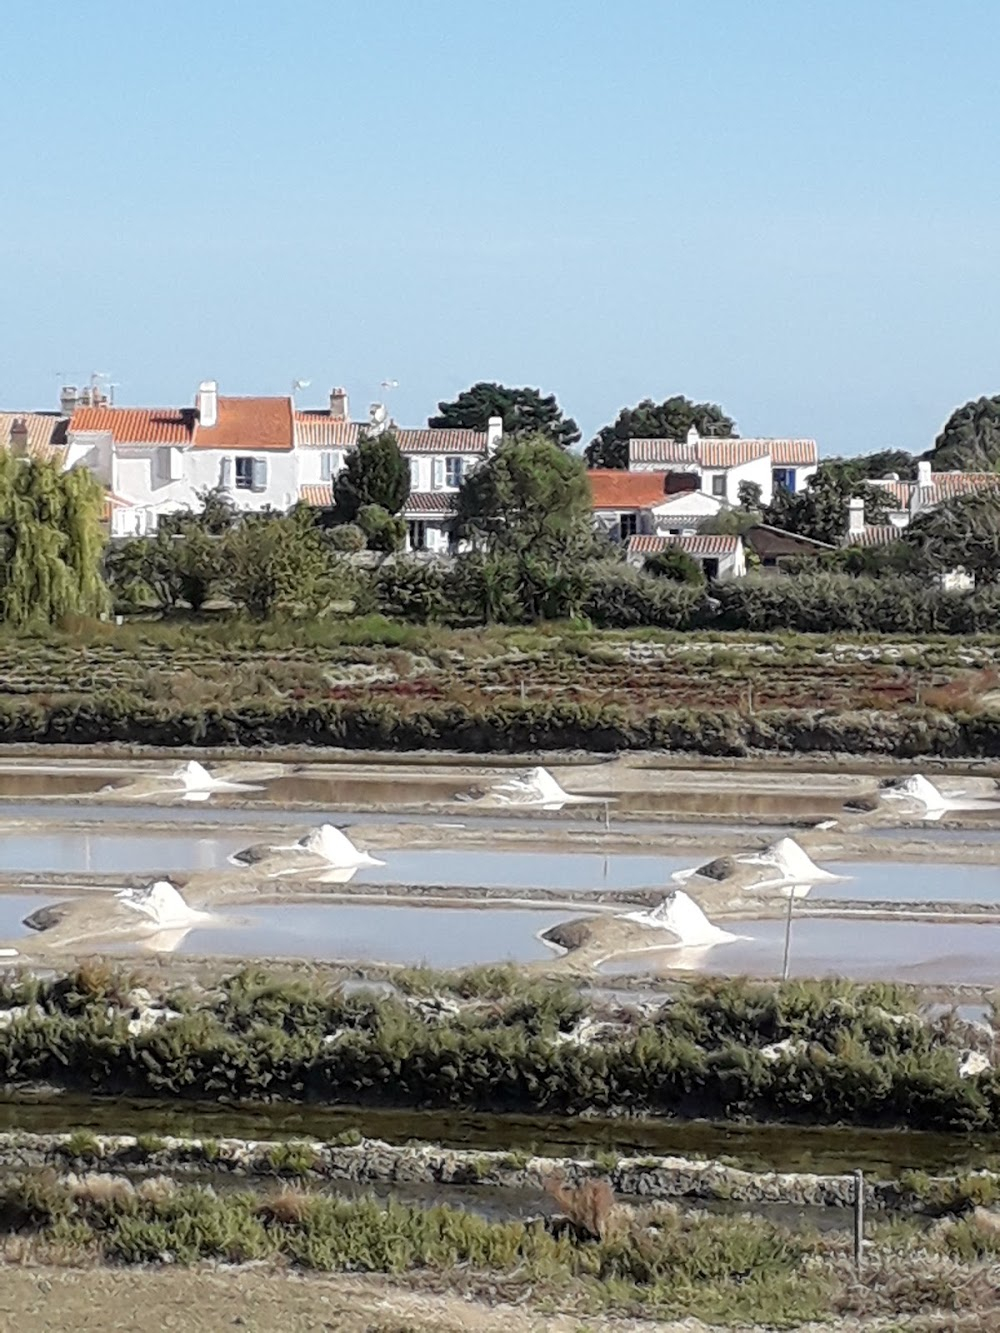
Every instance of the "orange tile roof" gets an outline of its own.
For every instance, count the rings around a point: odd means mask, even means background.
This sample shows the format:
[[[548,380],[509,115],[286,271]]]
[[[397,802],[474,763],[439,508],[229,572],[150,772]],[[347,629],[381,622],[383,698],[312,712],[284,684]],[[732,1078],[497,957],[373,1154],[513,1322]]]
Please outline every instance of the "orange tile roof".
[[[102,406],[76,408],[69,423],[70,433],[89,432],[110,432],[115,444],[153,445],[158,444],[186,445],[191,443],[197,417],[194,409],[160,408],[136,408]]]
[[[219,395],[216,425],[208,428],[199,422],[195,435],[194,443],[196,448],[263,450],[292,450],[294,442],[291,399],[287,397],[232,397]]]
[[[904,529],[895,525],[867,525],[859,531],[847,532],[844,544],[865,547],[876,547],[890,544],[901,539]]]
[[[1000,474],[989,472],[946,472],[931,474],[931,486],[917,486],[917,504],[924,505],[933,504],[984,489],[1000,486]]]
[[[294,425],[296,445],[300,447],[339,448],[348,448],[357,445],[360,436],[361,424],[337,418],[332,418],[325,414],[296,411]]]
[[[0,415],[0,448],[8,450],[11,446],[11,431],[16,421],[24,422],[27,430],[27,457],[52,461],[61,458],[65,450],[67,418],[46,413],[4,412]]]
[[[662,552],[669,546],[675,546],[693,556],[717,556],[733,554],[737,551],[741,541],[739,536],[731,534],[697,534],[662,536],[640,534],[629,538],[628,554],[656,554]]]
[[[456,511],[457,494],[453,492],[411,492],[404,506],[404,515],[415,514],[424,515],[428,514],[447,515],[453,515]]]
[[[728,439],[704,437],[692,442],[663,438],[634,438],[629,440],[629,462],[686,463],[707,467],[727,468],[766,457],[770,458],[772,465],[783,466],[817,464],[818,450],[815,440],[800,439],[735,438]]]
[[[871,479],[866,483],[875,486],[888,494],[895,502],[895,507],[901,511],[909,509],[913,493],[916,488],[916,483],[911,481],[881,479]]]
[[[587,472],[592,498],[592,507],[597,510],[644,509],[665,502],[665,472],[631,472],[621,469],[595,469]]]
[[[328,483],[322,484],[306,484],[299,487],[299,502],[309,506],[321,508],[331,508],[333,504],[333,497],[332,486]]]
[[[402,452],[417,454],[451,454],[486,455],[488,432],[462,429],[433,429],[429,428],[407,429],[392,427]]]

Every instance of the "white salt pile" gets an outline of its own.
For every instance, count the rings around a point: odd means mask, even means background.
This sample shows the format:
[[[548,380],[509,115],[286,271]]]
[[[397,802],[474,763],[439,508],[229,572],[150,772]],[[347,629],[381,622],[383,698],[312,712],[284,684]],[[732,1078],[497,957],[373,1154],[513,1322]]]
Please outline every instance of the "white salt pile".
[[[950,806],[948,800],[936,786],[920,773],[904,779],[883,790],[881,795],[888,800],[908,801],[923,806],[926,818],[939,818]],[[963,793],[955,793],[959,798]]]
[[[906,802],[921,808],[920,818],[930,821],[940,820],[949,810],[955,812],[988,809],[1000,812],[1000,802],[972,795],[963,790],[944,792],[921,774],[915,774],[880,790],[884,800]]]
[[[176,887],[167,880],[159,880],[140,888],[126,888],[115,895],[124,906],[146,918],[150,929],[182,929],[208,919],[208,914],[190,908]]]
[[[568,804],[608,804],[611,798],[570,794],[564,790],[548,769],[541,767],[535,767],[528,770],[517,773],[490,788],[486,796],[502,804],[535,806],[547,810],[557,810]]]
[[[675,890],[666,896],[656,907],[638,912],[624,914],[624,918],[650,928],[662,930],[673,934],[682,947],[703,947],[734,941],[738,937],[714,925],[694,900],[682,890]]]
[[[747,853],[736,857],[737,862],[775,868],[776,878],[763,881],[764,884],[809,884],[836,880],[837,876],[818,867],[799,844],[793,838],[783,837],[760,853]]]
[[[196,761],[188,761],[170,775],[171,784],[178,784],[186,801],[207,801],[213,793],[224,792],[254,791],[259,789],[247,784],[214,777],[203,765]]]
[[[330,824],[323,824],[312,831],[296,844],[299,849],[311,855],[318,857],[331,867],[338,869],[349,869],[367,865],[384,865],[385,863],[358,849],[340,829]]]

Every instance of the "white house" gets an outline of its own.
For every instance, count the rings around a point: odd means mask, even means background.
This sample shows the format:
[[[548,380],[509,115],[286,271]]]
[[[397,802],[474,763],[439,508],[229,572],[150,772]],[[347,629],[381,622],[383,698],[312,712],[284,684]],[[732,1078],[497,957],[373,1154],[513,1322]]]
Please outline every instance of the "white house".
[[[681,550],[700,563],[707,579],[722,580],[743,577],[747,571],[744,546],[740,537],[732,534],[694,534],[674,536],[636,535],[629,539],[626,558],[629,564],[641,567],[650,556],[661,553],[671,547]]]
[[[453,549],[452,526],[455,498],[465,476],[494,451],[502,439],[502,422],[499,417],[491,418],[486,431],[400,428],[386,420],[384,410],[378,404],[372,406],[368,423],[350,422],[347,393],[342,389],[333,389],[327,409],[297,411],[295,415],[296,452],[299,456],[300,501],[322,508],[332,505],[332,482],[344,464],[345,454],[363,438],[391,428],[410,467],[411,492],[402,514],[407,523],[407,550],[446,553]]]
[[[631,472],[619,469],[593,469],[587,473],[591,491],[595,527],[615,541],[626,541],[635,534],[676,535],[696,532],[704,521],[720,512],[723,502],[697,488],[697,478],[686,472]]]
[[[201,492],[223,486],[240,510],[289,509],[297,501],[299,490],[298,461],[295,453],[291,400],[287,397],[232,397],[220,395],[214,380],[201,383],[194,407],[155,409],[103,405],[77,407],[69,421],[65,467],[86,466],[105,484],[111,496],[111,535],[140,535],[155,531],[160,515],[199,507]]]
[[[702,437],[693,426],[684,441],[659,438],[629,440],[629,471],[686,470],[699,478],[698,486],[704,493],[730,505],[739,504],[739,484],[746,482],[759,486],[762,504],[770,504],[776,489],[802,491],[818,466],[818,450],[814,439],[722,439]]]
[[[872,480],[868,483],[882,490],[889,504],[889,521],[896,528],[905,528],[919,514],[935,508],[943,502],[982,490],[1000,486],[1000,474],[992,472],[965,472],[957,471],[933,473],[930,460],[922,460],[917,463],[917,477],[915,481],[901,480],[894,475]],[[857,531],[857,516],[850,531]]]

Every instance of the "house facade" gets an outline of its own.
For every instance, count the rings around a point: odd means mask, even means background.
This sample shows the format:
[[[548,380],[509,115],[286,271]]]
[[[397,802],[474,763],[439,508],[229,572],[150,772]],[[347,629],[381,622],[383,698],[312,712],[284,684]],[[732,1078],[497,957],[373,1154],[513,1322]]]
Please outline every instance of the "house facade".
[[[741,483],[758,486],[763,505],[770,504],[776,490],[803,491],[819,465],[816,441],[805,439],[722,439],[701,437],[693,426],[684,441],[663,438],[630,439],[628,469],[632,471],[684,470],[696,477],[698,490],[724,504],[734,506],[739,503]]]
[[[741,537],[730,534],[690,534],[677,536],[637,535],[629,539],[626,558],[629,564],[641,568],[649,557],[661,553],[671,547],[681,550],[700,563],[706,578],[710,580],[724,580],[743,577],[747,572],[745,551]]]
[[[626,542],[634,535],[678,535],[695,533],[705,520],[718,514],[724,507],[722,501],[706,494],[691,484],[695,479],[685,472],[661,471],[631,472],[619,469],[594,469],[587,473],[591,491],[595,528],[615,542]]]
[[[215,381],[203,381],[191,407],[157,409],[116,407],[104,402],[77,406],[65,426],[64,467],[86,466],[102,481],[108,494],[107,517],[112,536],[146,535],[155,531],[162,515],[199,508],[201,493],[222,486],[240,511],[287,510],[300,502],[318,507],[332,507],[332,485],[348,454],[362,438],[392,428],[410,467],[412,492],[404,509],[408,549],[438,554],[452,549],[455,497],[464,477],[497,447],[502,437],[502,423],[495,417],[485,432],[395,428],[376,404],[366,424],[349,420],[347,393],[334,389],[327,409],[296,411],[290,397],[236,397],[220,395]]]
[[[288,510],[298,498],[298,466],[294,448],[291,401],[288,397],[233,397],[220,395],[214,380],[200,384],[193,408],[137,409],[104,405],[78,407],[69,421],[65,467],[86,466],[104,483],[112,499],[111,532],[113,536],[145,535],[155,531],[161,516],[199,507],[201,492],[223,487],[240,511]]]
[[[295,413],[295,443],[300,462],[300,501],[320,508],[333,506],[332,484],[350,449],[356,447],[360,439],[391,429],[410,468],[411,492],[401,514],[407,524],[406,551],[431,555],[447,554],[455,549],[453,529],[457,493],[465,477],[495,451],[503,437],[501,418],[491,418],[485,431],[398,427],[384,419],[384,410],[373,404],[368,423],[351,422],[345,390],[333,389],[327,409],[303,410]]]

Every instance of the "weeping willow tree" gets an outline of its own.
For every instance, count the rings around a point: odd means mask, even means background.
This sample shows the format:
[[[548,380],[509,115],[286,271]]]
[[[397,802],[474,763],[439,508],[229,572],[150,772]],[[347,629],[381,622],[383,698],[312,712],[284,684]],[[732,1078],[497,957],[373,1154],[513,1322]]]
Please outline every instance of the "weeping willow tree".
[[[0,462],[0,619],[18,627],[34,623],[53,623],[67,615],[96,616],[108,609],[109,599],[102,575],[104,536],[101,524],[104,491],[94,477],[82,468],[62,473],[53,463],[21,459],[3,451]]]

